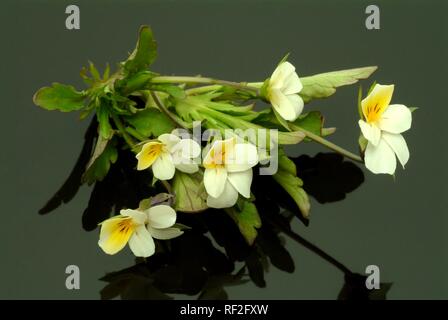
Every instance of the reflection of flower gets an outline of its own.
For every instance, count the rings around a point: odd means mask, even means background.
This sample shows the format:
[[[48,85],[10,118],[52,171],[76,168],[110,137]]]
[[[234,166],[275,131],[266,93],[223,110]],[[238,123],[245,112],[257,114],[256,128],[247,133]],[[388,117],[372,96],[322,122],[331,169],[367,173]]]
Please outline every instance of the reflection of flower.
[[[98,243],[105,253],[110,254],[115,254],[124,248],[127,242],[131,250],[136,257],[148,257],[154,254],[155,250],[155,244],[153,238],[163,240],[167,240],[181,235],[184,232],[174,226],[176,219],[176,212],[170,207],[166,205],[158,205],[143,211],[127,209],[120,211],[120,215],[110,218],[101,223],[100,239]]]
[[[394,89],[394,85],[381,85],[377,84],[366,98],[361,102],[363,115],[365,120],[359,120],[359,125],[364,136],[368,142],[365,152],[365,164],[368,169],[374,173],[381,173],[394,174],[396,167],[396,156],[404,168],[409,158],[409,151],[406,142],[401,134],[411,128],[412,117],[411,112],[406,106],[398,104],[389,105]]]
[[[302,84],[295,70],[295,68],[290,62],[281,62],[273,73],[269,81],[267,89],[267,97],[276,112],[285,120],[292,121],[296,120],[303,110],[304,103],[302,99],[298,94],[303,88]]]
[[[143,170],[152,166],[153,173],[156,178],[160,180],[168,180],[173,178],[176,169],[186,173],[195,173],[198,169],[198,165],[191,159],[197,157],[200,153],[200,147],[198,143],[191,139],[181,139],[177,136],[172,134],[162,134],[157,139],[144,144],[141,151],[136,155],[138,161],[137,170]]]
[[[231,138],[227,140],[221,140],[215,141],[205,157],[203,163],[205,168],[204,177],[204,184],[208,194],[207,205],[214,208],[225,208],[233,206],[236,202],[238,198],[238,193],[247,198],[250,198],[250,188],[253,176],[252,169],[258,162],[258,157],[256,147],[248,143],[237,143],[236,138]]]

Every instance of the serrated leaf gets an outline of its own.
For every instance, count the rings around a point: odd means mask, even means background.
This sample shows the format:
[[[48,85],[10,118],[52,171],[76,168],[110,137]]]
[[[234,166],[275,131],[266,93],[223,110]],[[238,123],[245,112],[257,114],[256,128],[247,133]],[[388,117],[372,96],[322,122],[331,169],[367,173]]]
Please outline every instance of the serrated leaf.
[[[198,172],[199,173],[193,174],[187,174],[177,171],[174,178],[172,186],[173,190],[175,194],[175,202],[174,207],[177,211],[188,212],[198,212],[207,209],[206,199],[207,195],[206,194],[205,189],[202,184],[202,174]]]
[[[73,86],[66,85],[58,83],[53,83],[51,87],[44,87],[38,90],[33,97],[33,101],[36,105],[48,110],[58,110],[63,112],[67,112],[79,110],[84,107],[85,94],[76,90]]]
[[[377,68],[375,65],[367,67],[351,69],[329,72],[301,78],[303,88],[299,94],[306,103],[313,99],[329,97],[336,92],[336,88],[347,85],[353,84],[359,81],[359,80],[368,78]]]
[[[151,137],[149,136],[157,137],[164,133],[170,133],[175,127],[171,120],[164,114],[158,110],[154,108],[149,108],[138,112],[131,116],[124,117],[127,122],[131,125],[142,135],[146,137]]]
[[[153,63],[156,58],[157,54],[157,46],[153,36],[152,29],[148,26],[143,26],[140,28],[138,41],[136,47],[132,53],[124,64],[124,68],[128,73],[132,74],[142,70],[146,69]]]
[[[308,196],[302,187],[303,183],[301,179],[289,171],[282,169],[279,165],[279,169],[277,173],[273,175],[274,180],[281,185],[286,192],[291,196],[299,208],[304,218],[308,218],[310,209],[310,204]]]
[[[246,241],[249,245],[253,244],[257,236],[257,229],[261,227],[261,220],[256,207],[253,203],[245,199],[239,203],[241,204],[232,208],[228,208],[225,210],[236,223],[241,233],[244,237]]]
[[[110,123],[109,118],[109,113],[108,109],[106,105],[100,105],[96,110],[97,119],[99,123],[99,130],[100,136],[104,139],[109,140],[113,135],[113,130]]]
[[[109,140],[106,146],[102,152],[99,155],[94,153],[95,159],[88,165],[86,170],[83,176],[83,181],[88,183],[90,185],[97,181],[102,181],[107,174],[111,166],[111,164],[115,163],[118,157],[118,153],[115,144],[115,140]]]

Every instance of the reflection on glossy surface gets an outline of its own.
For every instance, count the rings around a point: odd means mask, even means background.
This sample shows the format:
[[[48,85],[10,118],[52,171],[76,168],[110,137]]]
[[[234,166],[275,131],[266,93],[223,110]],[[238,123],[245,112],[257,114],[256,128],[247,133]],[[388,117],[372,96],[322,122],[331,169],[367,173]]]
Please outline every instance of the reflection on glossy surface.
[[[124,299],[172,299],[174,294],[193,296],[199,299],[228,299],[225,287],[243,285],[251,281],[260,288],[269,287],[265,280],[265,274],[272,267],[292,274],[295,270],[294,261],[284,245],[283,235],[303,246],[341,271],[341,277],[344,277],[344,284],[338,296],[339,299],[384,299],[391,285],[387,283],[381,284],[381,290],[368,290],[365,284],[366,276],[356,273],[315,245],[311,243],[292,230],[290,224],[295,219],[301,219],[306,226],[308,221],[303,219],[294,202],[282,189],[278,188],[271,176],[254,176],[253,191],[256,199],[255,203],[262,219],[262,226],[259,230],[257,238],[253,246],[248,246],[234,222],[223,210],[210,209],[204,212],[195,214],[178,214],[178,221],[191,227],[182,237],[159,243],[156,254],[148,259],[136,259],[135,264],[131,267],[105,275],[100,279],[108,283],[100,292],[102,299],[111,299],[117,297]],[[87,231],[94,230],[100,222],[121,209],[137,207],[140,200],[159,191],[147,182],[152,180],[150,171],[140,172],[135,171],[135,160],[131,152],[123,151],[105,179],[96,183],[92,191],[89,202],[82,216],[82,226]],[[333,153],[320,153],[313,157],[304,155],[294,159],[300,176],[304,181],[305,190],[320,203],[339,201],[344,199],[348,193],[360,186],[364,179],[362,171],[354,164]],[[39,212],[43,214],[49,213],[63,203],[70,201],[76,194],[81,183],[83,169],[88,161],[96,134],[97,124],[94,119],[86,131],[84,145],[70,176],[58,191]]]

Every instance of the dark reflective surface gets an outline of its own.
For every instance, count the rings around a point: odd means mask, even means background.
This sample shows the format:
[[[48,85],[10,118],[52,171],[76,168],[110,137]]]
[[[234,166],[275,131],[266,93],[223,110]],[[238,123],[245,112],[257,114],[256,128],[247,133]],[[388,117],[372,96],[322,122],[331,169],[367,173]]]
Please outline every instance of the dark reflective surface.
[[[224,210],[211,209],[195,214],[179,213],[177,221],[190,227],[183,236],[169,241],[158,242],[156,255],[146,259],[137,258],[134,266],[106,274],[101,280],[108,283],[100,292],[101,299],[112,299],[118,297],[125,299],[171,299],[173,294],[193,296],[199,299],[228,299],[225,287],[243,285],[250,281],[260,288],[266,288],[265,273],[272,267],[284,272],[295,273],[295,263],[279,235],[285,235],[339,270],[344,278],[344,285],[338,296],[339,299],[384,299],[391,284],[383,284],[381,290],[367,290],[366,285],[366,276],[355,273],[323,250],[305,239],[291,229],[291,221],[300,219],[307,226],[308,220],[304,219],[291,197],[269,176],[255,175],[252,190],[262,222],[254,245],[248,246],[235,223]],[[87,231],[95,230],[98,224],[123,208],[137,208],[140,200],[159,192],[147,182],[153,180],[149,171],[139,172],[135,170],[135,159],[132,152],[123,149],[103,181],[95,183],[87,206],[82,216],[82,226]],[[302,178],[307,192],[322,203],[344,200],[347,194],[359,187],[364,180],[364,175],[357,166],[335,153],[320,153],[313,157],[303,155],[293,159]],[[87,165],[96,137],[98,122],[93,118],[84,137],[85,141],[75,166],[64,184],[38,213],[46,214],[56,209],[60,205],[73,199],[82,183],[83,168]]]
[[[78,1],[81,11],[81,28],[78,32],[65,30],[65,1],[7,1],[1,3],[0,19],[2,74],[0,78],[2,97],[0,170],[2,211],[0,298],[33,298],[96,299],[116,296],[133,297],[164,295],[195,298],[199,295],[221,297],[262,299],[335,299],[340,295],[361,298],[369,295],[361,289],[367,265],[377,265],[381,271],[381,283],[393,283],[386,298],[448,298],[447,255],[448,242],[446,151],[445,145],[447,112],[445,95],[447,42],[446,1],[378,1],[381,11],[381,31],[367,31],[364,26],[366,1],[273,1],[255,5],[252,1],[194,2],[136,1]],[[182,241],[173,242],[171,251],[161,252],[151,266],[141,266],[118,281],[113,272],[133,266],[134,258],[128,249],[112,257],[106,255],[97,247],[98,231],[91,231],[110,209],[133,204],[144,190],[135,182],[132,171],[117,170],[110,178],[134,181],[127,186],[119,184],[114,188],[109,184],[77,188],[79,166],[64,189],[42,212],[56,209],[44,216],[37,213],[70,173],[83,146],[83,135],[90,123],[78,121],[77,115],[43,111],[32,105],[31,97],[37,88],[55,81],[84,88],[78,71],[91,59],[98,66],[122,60],[135,44],[136,31],[141,24],[152,25],[160,48],[155,70],[164,74],[194,75],[201,74],[239,81],[257,81],[269,76],[277,61],[288,52],[300,75],[368,65],[380,66],[372,79],[385,84],[396,83],[393,102],[420,107],[414,114],[413,129],[404,135],[412,154],[405,171],[399,168],[395,178],[373,175],[362,169],[364,176],[350,164],[339,159],[327,160],[335,155],[317,155],[325,148],[311,144],[301,144],[288,150],[295,158],[308,192],[313,196],[309,226],[300,221],[296,211],[277,213],[277,205],[291,209],[286,199],[267,191],[263,204],[265,224],[255,252],[242,245],[233,224],[217,211],[188,219],[200,226],[184,238],[202,250],[182,249]],[[338,130],[331,140],[355,152],[359,132],[356,107],[357,86],[340,89],[332,98],[307,104],[307,110],[319,109],[325,115],[327,126],[336,126]],[[82,289],[69,291],[65,288],[66,267],[72,263],[80,267]],[[359,276],[347,276],[320,251],[312,250],[300,239],[305,239]],[[128,278],[134,290],[123,289]],[[259,183],[260,192],[272,185]],[[192,278],[182,277],[187,270],[191,272]],[[125,161],[116,168],[128,167]],[[115,288],[103,289],[113,283]]]

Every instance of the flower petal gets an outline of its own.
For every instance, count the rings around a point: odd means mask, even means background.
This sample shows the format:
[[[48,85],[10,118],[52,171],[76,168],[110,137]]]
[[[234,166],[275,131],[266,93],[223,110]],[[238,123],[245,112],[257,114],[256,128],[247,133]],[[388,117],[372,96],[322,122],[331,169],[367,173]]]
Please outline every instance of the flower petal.
[[[230,153],[226,153],[225,165],[228,172],[238,172],[245,171],[255,166],[258,162],[258,152],[256,146],[252,144],[248,143],[240,143],[235,145],[234,149]]]
[[[175,172],[175,168],[171,154],[170,154],[166,152],[162,152],[159,157],[153,164],[152,168],[154,176],[158,179],[161,180],[169,180],[173,178]]]
[[[131,217],[134,223],[137,224],[145,224],[147,219],[147,215],[143,212],[138,210],[127,209],[123,209],[119,211],[122,216]]]
[[[272,88],[270,92],[269,99],[271,103],[274,108],[280,115],[284,119],[288,121],[292,121],[296,120],[303,108],[303,100],[297,95],[291,95],[287,96],[279,89]]]
[[[221,195],[224,190],[227,179],[227,170],[222,167],[218,166],[214,168],[205,169],[204,174],[204,182],[205,188],[208,194],[213,197],[217,197]]]
[[[283,88],[284,85],[287,78],[294,72],[295,72],[295,67],[290,63],[286,61],[279,64],[272,74],[269,81],[269,85],[273,88]]]
[[[297,73],[293,71],[287,78],[283,86],[282,90],[286,95],[295,94],[299,93],[303,88],[303,86]]]
[[[383,132],[382,135],[382,139],[384,139],[390,147],[393,150],[397,157],[404,169],[405,164],[408,162],[410,155],[406,142],[404,138],[401,134],[392,134],[387,132]]]
[[[105,221],[101,223],[101,227],[100,236],[98,244],[103,251],[108,254],[113,255],[122,250],[130,238],[133,233],[135,228],[131,218],[120,216],[116,216]]]
[[[181,162],[175,164],[176,169],[185,173],[191,174],[197,172],[199,169],[198,164],[195,163],[190,160],[191,161],[185,161],[189,159],[183,159],[185,160],[181,160]]]
[[[297,94],[291,94],[287,95],[287,97],[290,102],[294,107],[295,113],[295,119],[289,121],[293,121],[302,113],[304,106],[304,102],[302,98]]]
[[[163,229],[158,229],[150,227],[152,226],[147,226],[148,230],[152,237],[159,240],[167,240],[178,237],[179,236],[183,234],[184,232],[178,228],[174,227],[167,228]]]
[[[158,137],[158,140],[163,143],[168,150],[171,151],[171,149],[175,147],[181,140],[179,137],[173,134],[171,134],[165,133],[167,134],[163,134]]]
[[[393,94],[394,89],[394,85],[384,85],[376,84],[374,88],[366,98],[361,101],[362,110],[365,118],[368,122],[374,122],[379,119],[381,115],[386,109],[390,102]]]
[[[148,225],[154,228],[161,229],[170,227],[174,225],[176,221],[176,211],[172,207],[165,205],[158,205],[150,208],[146,211],[148,216]]]
[[[187,173],[193,173],[198,171],[198,166],[194,159],[200,156],[201,150],[199,144],[195,141],[191,139],[183,139],[173,148],[172,153],[173,162],[176,168],[181,171]]]
[[[209,195],[207,199],[207,206],[213,208],[225,208],[232,207],[236,202],[238,198],[238,191],[234,188],[230,182],[226,182],[224,190],[219,197],[213,197]]]
[[[179,142],[172,150],[171,152],[174,153],[183,158],[195,158],[199,156],[201,152],[201,148],[199,144],[195,141],[192,139],[183,139],[179,141]]]
[[[381,130],[374,124],[370,124],[362,120],[359,120],[358,123],[360,127],[362,133],[365,138],[371,143],[375,146],[379,143],[381,136]]]
[[[145,144],[144,144],[141,150],[136,156],[137,160],[138,158],[137,170],[143,170],[149,168],[157,159],[161,153],[162,151],[162,147],[163,147],[162,143],[155,141],[151,141]]]
[[[387,174],[394,174],[396,167],[396,159],[395,154],[388,144],[384,139],[380,139],[378,145],[376,146],[369,142],[366,149],[364,159],[366,168],[377,175],[382,173]]]
[[[228,175],[228,179],[229,181],[232,185],[240,194],[246,198],[250,198],[250,194],[251,194],[250,190],[253,176],[253,172],[251,168],[249,170],[238,172],[229,173]]]
[[[397,134],[409,130],[411,127],[412,119],[412,115],[410,110],[406,106],[398,104],[389,105],[389,106],[384,112],[381,117],[379,121],[379,125],[380,129],[388,132]]]
[[[143,224],[142,226],[137,227],[134,233],[129,240],[129,246],[131,250],[136,257],[148,257],[154,254],[155,250],[155,244],[153,239],[150,233]]]

